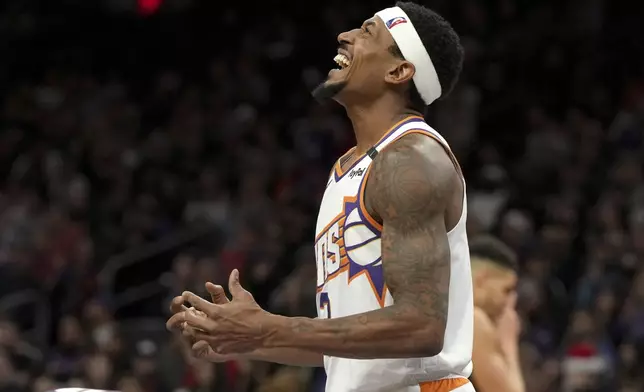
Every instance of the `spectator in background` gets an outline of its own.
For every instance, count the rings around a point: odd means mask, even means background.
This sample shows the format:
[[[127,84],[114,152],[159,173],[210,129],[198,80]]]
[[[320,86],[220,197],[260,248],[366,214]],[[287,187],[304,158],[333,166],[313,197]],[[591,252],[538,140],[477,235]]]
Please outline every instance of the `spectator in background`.
[[[59,322],[58,329],[57,348],[52,351],[48,360],[48,373],[59,381],[65,381],[80,373],[83,363],[83,356],[87,348],[85,340],[84,333],[78,320],[72,316],[66,316]]]

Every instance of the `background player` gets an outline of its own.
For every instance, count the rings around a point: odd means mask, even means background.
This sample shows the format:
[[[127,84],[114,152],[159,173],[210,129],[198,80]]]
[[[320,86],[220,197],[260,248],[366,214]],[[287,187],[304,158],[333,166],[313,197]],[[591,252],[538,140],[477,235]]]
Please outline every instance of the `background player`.
[[[266,313],[239,284],[237,270],[231,276],[232,302],[222,305],[212,304],[191,293],[184,293],[183,298],[209,317],[192,312],[179,311],[168,322],[170,327],[187,325],[197,329],[195,337],[206,342],[219,353],[248,354],[278,352],[282,349],[293,350],[296,361],[306,352],[324,354],[328,391],[465,391],[473,390],[467,379],[471,371],[472,330],[472,288],[466,232],[465,185],[458,165],[445,140],[422,120],[421,112],[435,100],[451,91],[461,71],[463,55],[458,36],[445,20],[427,8],[411,3],[399,3],[397,7],[380,11],[357,29],[338,35],[339,49],[335,61],[340,65],[314,93],[318,99],[332,98],[344,106],[352,123],[357,145],[340,159],[330,177],[319,213],[316,240],[319,319],[287,318]]]
[[[473,358],[474,368],[472,379],[478,392],[521,392],[525,390],[519,359],[519,342],[520,324],[515,308],[516,301],[517,265],[516,256],[512,250],[500,241],[492,237],[484,236],[470,240],[470,250],[474,291],[474,341]]]

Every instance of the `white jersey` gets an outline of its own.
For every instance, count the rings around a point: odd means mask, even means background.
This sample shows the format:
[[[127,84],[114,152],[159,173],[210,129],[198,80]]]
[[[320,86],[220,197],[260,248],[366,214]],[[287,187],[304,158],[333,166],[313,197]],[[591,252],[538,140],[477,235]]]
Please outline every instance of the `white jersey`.
[[[319,318],[334,318],[358,314],[392,305],[394,301],[384,281],[381,254],[381,225],[372,218],[365,209],[364,190],[372,158],[367,154],[359,159],[349,168],[342,172],[339,161],[331,174],[321,203],[316,229],[315,247],[317,267],[317,296],[318,314]],[[451,261],[451,269],[447,323],[443,350],[437,356],[424,358],[361,360],[324,356],[324,364],[327,375],[326,392],[366,392],[475,391],[467,380],[472,370],[471,358],[473,334],[473,296],[470,261],[466,227],[467,204],[464,196],[462,213],[458,222],[448,233]],[[413,116],[395,125],[374,147],[377,152],[399,138],[410,133],[421,133],[438,140],[456,164],[447,142],[421,118]]]

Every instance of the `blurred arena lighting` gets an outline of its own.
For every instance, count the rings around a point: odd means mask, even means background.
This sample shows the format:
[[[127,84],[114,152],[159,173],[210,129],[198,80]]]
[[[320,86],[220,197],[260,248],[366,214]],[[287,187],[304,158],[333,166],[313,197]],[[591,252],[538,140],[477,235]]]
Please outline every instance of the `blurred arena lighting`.
[[[148,16],[153,14],[157,12],[164,0],[137,0],[138,9],[138,13],[143,16]]]

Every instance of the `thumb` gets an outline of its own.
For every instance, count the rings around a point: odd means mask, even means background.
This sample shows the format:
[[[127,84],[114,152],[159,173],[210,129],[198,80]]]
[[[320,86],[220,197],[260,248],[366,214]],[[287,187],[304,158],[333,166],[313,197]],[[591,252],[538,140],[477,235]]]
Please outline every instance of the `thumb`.
[[[229,290],[233,298],[233,299],[248,296],[252,297],[249,292],[246,291],[241,285],[239,279],[239,271],[235,268],[231,273],[229,279]]]
[[[230,302],[226,295],[224,290],[222,286],[214,284],[210,282],[206,282],[205,287],[211,297],[213,303],[220,305]]]
[[[213,352],[209,344],[205,341],[201,340],[192,345],[192,353],[195,357],[200,358],[206,358]]]

